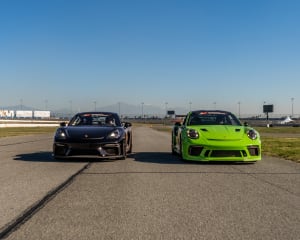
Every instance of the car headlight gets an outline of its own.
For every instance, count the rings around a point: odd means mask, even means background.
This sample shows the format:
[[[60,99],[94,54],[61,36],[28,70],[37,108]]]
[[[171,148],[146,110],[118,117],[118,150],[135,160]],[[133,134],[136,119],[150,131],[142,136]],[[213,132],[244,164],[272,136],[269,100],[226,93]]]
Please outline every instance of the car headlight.
[[[116,139],[120,138],[121,134],[120,130],[118,129],[113,130],[112,132],[108,134],[107,138],[110,139]]]
[[[251,129],[247,131],[247,135],[250,139],[254,140],[257,139],[258,135],[256,131],[252,129]]]
[[[58,129],[56,132],[55,137],[59,139],[66,139],[67,138],[67,134],[66,134],[65,130],[61,129]]]
[[[188,129],[187,132],[187,136],[192,139],[198,139],[199,138],[199,134],[197,130],[193,129]]]

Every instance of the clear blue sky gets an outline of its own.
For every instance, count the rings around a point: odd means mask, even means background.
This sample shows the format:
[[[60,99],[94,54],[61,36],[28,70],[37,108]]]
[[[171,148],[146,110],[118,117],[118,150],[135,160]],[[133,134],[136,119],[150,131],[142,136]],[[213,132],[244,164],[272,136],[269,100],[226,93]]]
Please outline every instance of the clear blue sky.
[[[261,113],[263,102],[274,104],[275,113],[291,114],[291,98],[294,98],[294,113],[300,115],[300,0],[190,0],[113,0],[109,1],[93,0],[0,0],[0,79],[1,85],[0,106],[10,106],[22,103],[27,106],[44,109],[46,101],[48,107],[53,110],[68,107],[71,100],[74,107],[83,110],[92,110],[95,100],[99,107],[121,102],[136,105],[143,103],[164,108],[167,101],[169,108],[184,107],[188,109],[191,101],[193,109],[208,108],[216,108],[237,112],[239,101],[242,114],[251,113]]]

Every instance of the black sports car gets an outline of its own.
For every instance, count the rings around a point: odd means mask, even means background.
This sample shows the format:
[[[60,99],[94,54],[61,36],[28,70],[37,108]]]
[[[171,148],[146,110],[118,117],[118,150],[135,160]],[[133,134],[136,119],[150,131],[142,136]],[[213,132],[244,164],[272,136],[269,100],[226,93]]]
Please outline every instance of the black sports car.
[[[78,113],[70,120],[68,124],[64,123],[61,123],[55,134],[53,146],[53,154],[54,158],[67,158],[76,156],[79,157],[83,157],[92,156],[100,158],[115,158],[126,159],[127,153],[131,153],[132,149],[132,136],[131,123],[121,121],[118,114],[110,112],[81,112],[83,113]]]

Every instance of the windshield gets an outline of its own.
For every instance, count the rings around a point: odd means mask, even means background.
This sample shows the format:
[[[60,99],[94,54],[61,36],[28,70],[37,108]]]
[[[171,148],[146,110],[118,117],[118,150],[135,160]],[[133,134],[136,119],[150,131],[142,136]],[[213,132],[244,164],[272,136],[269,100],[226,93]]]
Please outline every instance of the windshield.
[[[69,126],[83,126],[81,125],[90,126],[120,126],[120,122],[114,114],[96,113],[86,113],[82,114],[79,114],[74,116],[70,121]]]
[[[241,124],[239,120],[232,114],[227,112],[193,112],[190,116],[187,125],[229,125],[240,126]]]

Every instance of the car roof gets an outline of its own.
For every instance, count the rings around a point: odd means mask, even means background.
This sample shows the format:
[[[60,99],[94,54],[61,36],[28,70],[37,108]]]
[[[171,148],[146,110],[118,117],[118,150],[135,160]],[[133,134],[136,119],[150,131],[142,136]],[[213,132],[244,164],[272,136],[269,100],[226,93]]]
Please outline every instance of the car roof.
[[[231,112],[222,110],[194,110],[189,113],[197,113],[195,114],[204,113],[214,113],[219,114],[217,113],[227,114],[231,114]]]
[[[113,112],[99,111],[91,111],[89,112],[81,112],[74,114],[77,115],[92,114],[98,114],[113,115],[119,115],[117,113]]]

